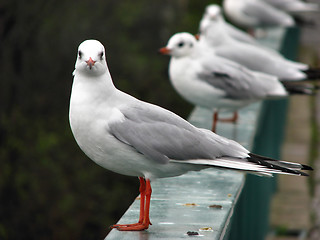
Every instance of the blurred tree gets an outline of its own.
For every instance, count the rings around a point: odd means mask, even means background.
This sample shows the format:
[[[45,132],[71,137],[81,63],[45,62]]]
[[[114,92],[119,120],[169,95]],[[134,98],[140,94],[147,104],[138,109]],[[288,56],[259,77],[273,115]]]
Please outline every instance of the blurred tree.
[[[206,5],[215,1],[177,0],[130,1],[126,0],[45,1],[37,0],[24,1],[18,0],[3,0],[0,4],[0,103],[0,239],[101,239],[109,231],[108,226],[116,222],[138,193],[138,182],[128,177],[109,172],[90,161],[77,146],[70,131],[68,120],[68,106],[77,47],[84,39],[95,38],[105,44],[110,71],[118,88],[143,100],[157,104],[186,117],[192,107],[179,97],[170,85],[167,74],[169,58],[157,56],[157,49],[165,45],[170,36],[176,32],[185,31],[196,33],[201,16]]]

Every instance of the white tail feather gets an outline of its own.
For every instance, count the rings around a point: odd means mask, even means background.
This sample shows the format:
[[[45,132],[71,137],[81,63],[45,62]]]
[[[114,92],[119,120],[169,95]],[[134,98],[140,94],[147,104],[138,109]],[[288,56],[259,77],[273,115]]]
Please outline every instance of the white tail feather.
[[[171,162],[180,163],[186,163],[200,165],[205,165],[209,166],[225,168],[244,171],[249,172],[260,175],[265,175],[269,176],[273,174],[273,173],[280,174],[297,175],[295,174],[289,173],[281,171],[282,170],[267,168],[269,167],[261,165],[251,162],[247,161],[247,159],[240,158],[222,157],[223,158],[213,159],[202,159],[186,160],[180,161],[182,160],[170,160]],[[285,164],[290,165],[292,169],[297,169],[299,164],[284,162]]]

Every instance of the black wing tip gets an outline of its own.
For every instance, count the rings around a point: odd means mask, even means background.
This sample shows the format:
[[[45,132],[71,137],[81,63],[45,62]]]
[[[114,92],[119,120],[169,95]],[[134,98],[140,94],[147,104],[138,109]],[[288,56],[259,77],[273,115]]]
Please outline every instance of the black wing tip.
[[[303,176],[309,177],[308,176],[310,175],[308,174],[303,172],[299,172],[300,174],[298,175]]]
[[[227,73],[221,72],[213,72],[213,75],[217,77],[225,77],[230,78],[230,77]]]
[[[319,80],[320,78],[320,69],[318,68],[310,68],[309,69],[302,71],[308,76],[306,77],[310,80]]]
[[[315,84],[302,83],[284,82],[282,82],[283,85],[287,91],[290,95],[294,94],[309,95],[316,95],[316,90],[318,90],[318,86],[313,85]]]
[[[249,157],[247,159],[258,164],[263,165],[272,169],[276,169],[281,171],[281,172],[295,175],[302,176],[308,176],[310,175],[306,173],[298,170],[294,170],[289,168],[278,166],[276,164],[272,164],[266,161],[272,161],[277,162],[278,160],[271,158],[255,154],[251,153],[248,153]],[[301,170],[313,170],[313,168],[312,167],[307,165],[301,164]]]
[[[300,165],[302,166],[301,170],[306,170],[313,171],[314,169],[310,166],[302,164]]]

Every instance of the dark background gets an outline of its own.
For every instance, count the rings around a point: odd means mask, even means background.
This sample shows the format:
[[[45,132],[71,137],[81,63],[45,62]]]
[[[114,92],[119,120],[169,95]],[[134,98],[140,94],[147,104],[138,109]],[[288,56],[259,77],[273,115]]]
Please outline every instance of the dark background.
[[[116,86],[120,89],[138,98],[164,107],[184,117],[188,115],[192,107],[175,93],[168,79],[168,66],[169,58],[157,54],[157,50],[166,44],[172,34],[183,31],[197,33],[198,25],[206,5],[221,1],[191,0],[96,0],[74,1],[32,0],[28,1],[16,0],[2,0],[0,4],[0,173],[0,239],[103,239],[109,230],[109,226],[117,221],[138,194],[138,179],[119,175],[106,170],[96,165],[84,155],[76,144],[69,127],[68,116],[69,100],[77,48],[82,41],[93,38],[99,40],[105,45],[108,64]]]

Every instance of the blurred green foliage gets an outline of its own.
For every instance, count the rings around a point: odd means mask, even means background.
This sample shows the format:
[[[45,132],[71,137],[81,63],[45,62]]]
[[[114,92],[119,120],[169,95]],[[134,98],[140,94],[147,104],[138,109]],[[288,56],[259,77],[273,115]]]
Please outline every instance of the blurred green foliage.
[[[122,176],[106,170],[96,165],[83,154],[76,144],[70,130],[68,120],[68,106],[77,47],[83,40],[91,38],[98,39],[105,45],[109,68],[118,88],[140,99],[157,104],[186,117],[192,107],[179,97],[170,85],[167,74],[169,58],[157,55],[157,50],[166,44],[170,36],[176,32],[187,31],[195,34],[205,6],[216,1],[196,0],[139,0],[135,1],[123,0],[94,0],[74,1],[32,0],[28,1],[16,0],[3,0],[0,4],[0,192],[0,239],[102,239],[109,230],[108,226],[116,222],[138,194],[138,181],[131,177]]]

